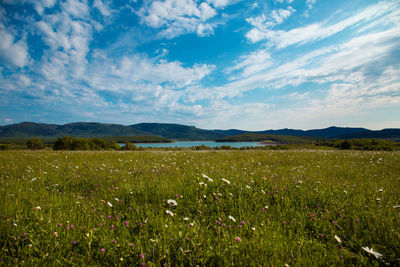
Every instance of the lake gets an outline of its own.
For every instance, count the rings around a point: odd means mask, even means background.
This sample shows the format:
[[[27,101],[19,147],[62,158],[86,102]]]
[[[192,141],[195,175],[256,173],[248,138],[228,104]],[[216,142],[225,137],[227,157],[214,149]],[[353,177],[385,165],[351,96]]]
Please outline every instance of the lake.
[[[145,147],[162,148],[169,148],[180,147],[185,148],[197,146],[201,146],[203,145],[209,147],[214,147],[227,146],[239,148],[242,147],[252,147],[265,146],[259,142],[224,142],[204,141],[177,141],[173,143],[136,143],[135,145],[138,147],[142,147],[147,148]]]

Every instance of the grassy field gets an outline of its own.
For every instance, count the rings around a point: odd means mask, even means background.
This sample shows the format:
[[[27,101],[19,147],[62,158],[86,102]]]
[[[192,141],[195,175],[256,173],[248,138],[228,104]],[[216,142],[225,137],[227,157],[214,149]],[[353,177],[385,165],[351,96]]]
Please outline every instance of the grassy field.
[[[289,266],[379,265],[383,264],[400,265],[400,152],[322,151],[181,151],[159,152],[152,151],[122,152],[1,151],[0,159],[0,265],[26,264],[31,265],[133,265],[162,266],[221,265],[256,266],[260,265]]]

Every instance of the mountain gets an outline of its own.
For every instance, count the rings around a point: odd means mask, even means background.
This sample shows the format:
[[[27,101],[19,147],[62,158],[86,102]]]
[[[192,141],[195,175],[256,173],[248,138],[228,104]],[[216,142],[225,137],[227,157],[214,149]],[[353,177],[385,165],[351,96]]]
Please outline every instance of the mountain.
[[[385,129],[378,131],[374,131],[363,128],[335,127],[331,127],[323,129],[303,130],[286,129],[257,131],[249,131],[233,129],[227,130],[206,130],[197,128],[193,126],[189,126],[177,124],[157,123],[141,123],[127,126],[118,124],[113,124],[90,122],[78,122],[61,125],[29,122],[21,122],[23,123],[12,124],[4,126],[0,126],[0,139],[22,139],[26,138],[37,137],[45,139],[56,138],[64,136],[81,137],[114,137],[123,136],[127,137],[132,136],[156,136],[170,139],[187,140],[214,140],[229,136],[234,136],[246,133],[308,137],[347,139],[356,138],[375,138],[396,140],[400,140],[400,129]]]
[[[281,135],[304,136],[308,136],[326,138],[336,138],[343,135],[357,133],[363,133],[372,131],[364,128],[360,128],[340,127],[332,126],[332,127],[321,129],[305,130],[307,131],[301,130],[286,129],[276,130],[268,130],[259,132],[257,133],[270,134]]]
[[[143,123],[127,126],[116,124],[112,124],[89,122],[82,122],[70,123],[62,125],[27,122],[22,122],[22,123],[0,126],[0,138],[5,139],[19,139],[35,137],[44,138],[56,138],[65,136],[80,137],[113,137],[122,136],[126,137],[131,136],[156,136],[170,139],[189,140],[214,140],[226,136],[226,134],[211,130],[207,130],[199,129],[193,126],[189,126],[176,124],[150,123]]]
[[[130,136],[137,135],[148,136],[153,134],[147,133],[143,131],[126,126],[115,124],[110,124],[86,122],[69,123],[62,125],[27,122],[21,122],[23,123],[13,124],[5,126],[0,126],[0,138],[28,138],[32,137],[49,138],[55,138],[64,136],[83,137],[94,137],[117,136]]]
[[[201,141],[206,140],[214,140],[226,136],[226,134],[217,131],[211,130],[205,130],[197,128],[193,126],[189,126],[176,124],[154,123],[141,123],[139,124],[131,125],[132,128],[144,131],[153,135],[157,135],[166,138],[170,139],[189,140],[197,140]]]
[[[385,129],[381,130],[375,131],[357,132],[344,134],[338,136],[338,138],[343,139],[349,139],[358,138],[356,139],[363,138],[368,138],[387,139],[400,140],[400,129]]]

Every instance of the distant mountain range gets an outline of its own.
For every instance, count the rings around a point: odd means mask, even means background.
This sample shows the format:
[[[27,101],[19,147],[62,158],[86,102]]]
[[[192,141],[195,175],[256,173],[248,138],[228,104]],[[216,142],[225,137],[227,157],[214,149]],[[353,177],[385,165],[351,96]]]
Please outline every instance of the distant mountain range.
[[[197,128],[193,126],[189,126],[177,124],[153,123],[143,123],[125,126],[125,125],[88,122],[82,122],[70,123],[62,125],[28,122],[21,122],[23,123],[12,124],[4,126],[0,126],[0,139],[16,139],[36,137],[49,139],[50,138],[56,138],[65,136],[82,137],[139,136],[157,136],[170,139],[183,140],[214,140],[225,137],[230,136],[248,133],[268,134],[275,135],[306,136],[322,138],[335,138],[340,139],[363,138],[371,138],[388,139],[400,141],[400,129],[386,129],[375,131],[363,128],[335,127],[331,127],[323,129],[307,130],[282,129],[278,130],[252,131],[247,131],[234,129],[226,130],[206,130]]]

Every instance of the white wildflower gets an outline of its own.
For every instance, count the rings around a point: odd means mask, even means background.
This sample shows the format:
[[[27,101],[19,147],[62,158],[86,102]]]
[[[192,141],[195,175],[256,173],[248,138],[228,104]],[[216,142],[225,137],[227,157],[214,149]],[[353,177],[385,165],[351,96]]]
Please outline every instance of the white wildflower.
[[[383,192],[383,188],[381,188],[377,191],[382,192]]]
[[[256,229],[257,228],[253,227],[252,230],[255,231]]]
[[[263,194],[267,194],[266,193],[262,188],[261,191]]]
[[[345,189],[343,192],[347,194],[348,194],[348,193]]]
[[[192,228],[195,224],[195,222],[193,222],[189,224]]]
[[[166,210],[166,214],[170,215],[172,218],[174,215],[174,213],[172,211],[168,210]]]
[[[107,204],[108,206],[113,207],[113,206],[108,200]]]
[[[204,179],[205,177],[209,182],[213,182],[213,179],[212,179],[203,173],[202,175]]]
[[[246,185],[246,188],[250,189],[252,188],[248,185]]]
[[[232,183],[231,182],[223,178],[222,177],[222,181],[226,182],[228,184]]]
[[[370,254],[374,256],[378,259],[382,257],[383,257],[383,255],[375,251],[371,248],[367,247],[362,247],[363,250]]]
[[[339,238],[341,237],[338,237],[336,234],[334,237],[337,242],[340,243],[343,241]]]
[[[381,198],[376,198],[377,201],[381,201]]]
[[[234,222],[236,222],[236,220],[233,216],[229,215],[228,218]]]
[[[117,198],[113,198],[118,202],[120,200]]]
[[[265,209],[268,209],[269,208],[267,204],[265,207]]]
[[[30,182],[33,182],[37,180],[37,178],[35,177],[31,179]]]
[[[41,206],[38,206],[34,209],[38,210],[41,210]]]
[[[17,224],[15,223],[12,224],[16,227],[17,227]]]
[[[189,218],[188,217],[184,217],[183,220],[185,221],[189,221]]]
[[[167,204],[171,206],[177,206],[178,205],[176,201],[173,199],[169,199],[168,201],[167,199]]]

